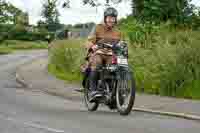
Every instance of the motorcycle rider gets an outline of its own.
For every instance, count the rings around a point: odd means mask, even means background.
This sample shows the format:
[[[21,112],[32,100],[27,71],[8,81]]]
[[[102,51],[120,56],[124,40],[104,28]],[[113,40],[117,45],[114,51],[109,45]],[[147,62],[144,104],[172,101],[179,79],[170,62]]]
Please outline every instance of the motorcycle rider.
[[[117,22],[117,18],[118,14],[117,10],[114,8],[110,7],[106,9],[104,13],[104,24],[98,24],[95,29],[95,31],[92,35],[88,37],[88,42],[86,46],[86,47],[90,52],[91,50],[93,51],[89,53],[89,66],[91,69],[91,71],[89,75],[89,84],[91,88],[90,101],[92,101],[96,98],[102,95],[97,88],[98,72],[97,74],[96,68],[104,63],[107,64],[111,64],[112,62],[112,50],[110,49],[105,48],[103,49],[98,49],[96,43],[111,43],[120,41],[123,37],[122,38],[122,33],[118,30],[116,26]]]

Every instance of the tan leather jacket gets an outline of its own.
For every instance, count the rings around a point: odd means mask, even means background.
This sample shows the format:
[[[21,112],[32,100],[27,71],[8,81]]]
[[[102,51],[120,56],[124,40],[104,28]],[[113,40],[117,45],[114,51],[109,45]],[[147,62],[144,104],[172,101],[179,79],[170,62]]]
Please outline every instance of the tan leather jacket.
[[[119,41],[123,39],[123,35],[122,34],[117,28],[113,27],[112,29],[107,27],[107,26],[103,24],[98,24],[96,27],[96,28],[93,34],[88,37],[88,40],[90,43],[91,41],[94,46],[97,42],[103,42],[107,43],[115,41]],[[101,54],[112,55],[112,50],[108,49],[100,49],[96,51],[96,53]],[[89,47],[93,47],[91,46],[86,46]]]

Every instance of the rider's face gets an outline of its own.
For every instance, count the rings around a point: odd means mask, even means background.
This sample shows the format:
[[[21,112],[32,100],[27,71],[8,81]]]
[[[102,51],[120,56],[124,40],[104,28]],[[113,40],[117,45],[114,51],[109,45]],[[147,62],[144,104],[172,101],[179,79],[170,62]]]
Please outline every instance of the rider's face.
[[[106,23],[109,27],[113,27],[114,26],[116,22],[116,18],[111,16],[107,16],[106,19]]]

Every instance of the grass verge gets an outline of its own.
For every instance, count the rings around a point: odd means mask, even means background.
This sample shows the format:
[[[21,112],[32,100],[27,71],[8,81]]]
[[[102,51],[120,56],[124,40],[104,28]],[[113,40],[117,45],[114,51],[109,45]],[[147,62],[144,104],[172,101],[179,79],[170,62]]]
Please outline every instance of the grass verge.
[[[129,44],[129,64],[134,72],[135,80],[136,78],[137,91],[152,94],[182,98],[195,99],[200,99],[200,44],[200,36],[199,31],[183,30],[176,30],[172,31],[164,29],[166,30],[160,30],[153,38],[150,44],[146,43],[150,47],[136,47],[140,44]],[[52,74],[56,75],[60,79],[71,81],[81,81],[80,65],[84,62],[85,52],[83,48],[83,44],[84,40],[64,40],[62,41],[55,41],[50,51],[49,70]]]
[[[1,46],[6,47],[9,49],[18,50],[25,50],[40,49],[46,49],[48,48],[48,44],[46,42],[40,41],[28,41],[12,40],[6,40],[1,44],[0,44]]]
[[[5,47],[0,46],[0,55],[8,54],[12,53],[12,49]]]

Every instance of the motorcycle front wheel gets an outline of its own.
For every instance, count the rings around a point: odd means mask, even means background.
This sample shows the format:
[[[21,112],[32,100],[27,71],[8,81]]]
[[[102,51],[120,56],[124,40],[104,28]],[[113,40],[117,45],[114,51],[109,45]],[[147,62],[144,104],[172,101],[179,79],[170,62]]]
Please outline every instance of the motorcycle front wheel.
[[[133,104],[134,106],[135,96],[135,89],[136,91],[135,81],[131,72],[126,72],[126,71],[124,72],[120,72],[120,78],[117,82],[116,93],[116,98],[117,108],[118,112],[122,115],[128,115],[132,110]]]
[[[97,102],[90,102],[89,99],[89,95],[91,91],[89,84],[89,79],[88,77],[85,81],[84,94],[84,100],[85,104],[88,109],[88,111],[96,111],[98,109],[99,103]]]

